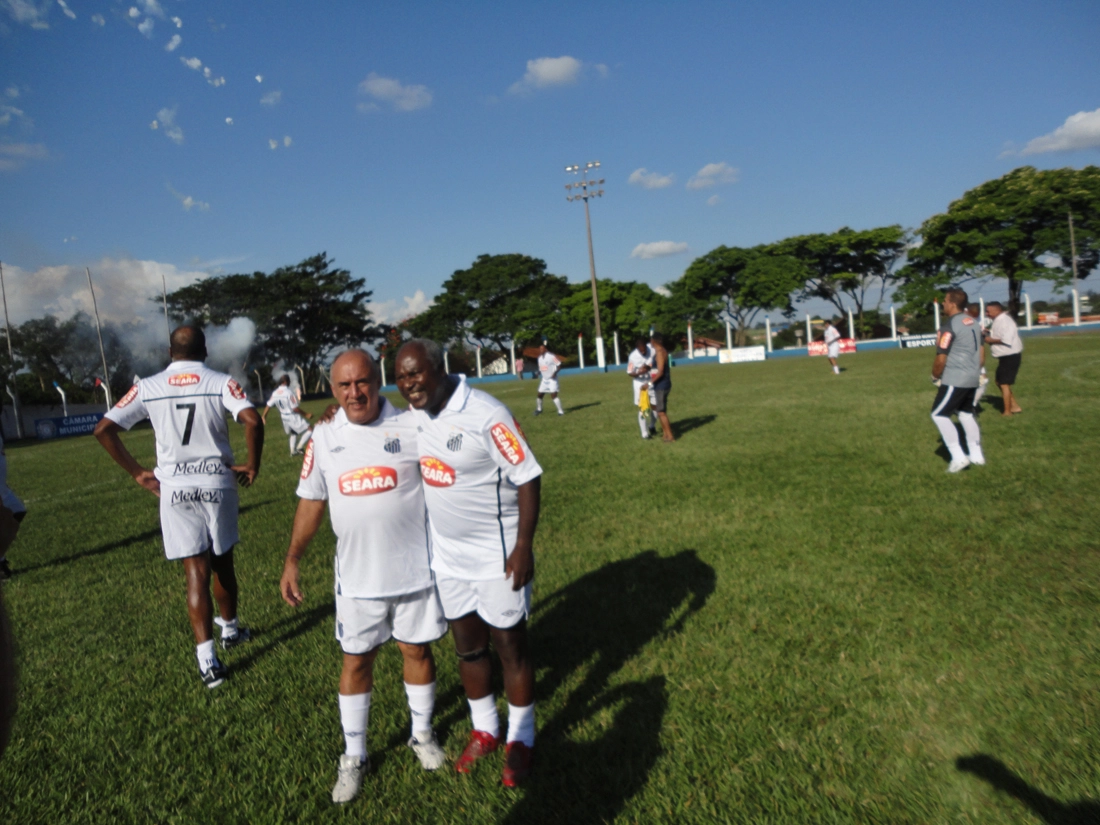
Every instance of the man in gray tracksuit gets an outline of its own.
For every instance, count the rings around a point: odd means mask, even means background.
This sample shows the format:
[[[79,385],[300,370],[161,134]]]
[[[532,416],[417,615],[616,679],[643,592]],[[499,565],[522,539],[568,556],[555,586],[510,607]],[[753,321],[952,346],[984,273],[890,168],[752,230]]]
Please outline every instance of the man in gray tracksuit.
[[[980,442],[980,430],[973,413],[973,403],[975,392],[979,385],[983,342],[980,324],[965,311],[968,299],[966,292],[955,287],[946,291],[943,306],[948,321],[938,334],[936,354],[932,370],[932,379],[939,387],[931,415],[951,456],[948,473],[957,473],[972,464],[982,465],[986,464]],[[955,413],[966,435],[967,451],[963,451],[956,428],[950,417]]]

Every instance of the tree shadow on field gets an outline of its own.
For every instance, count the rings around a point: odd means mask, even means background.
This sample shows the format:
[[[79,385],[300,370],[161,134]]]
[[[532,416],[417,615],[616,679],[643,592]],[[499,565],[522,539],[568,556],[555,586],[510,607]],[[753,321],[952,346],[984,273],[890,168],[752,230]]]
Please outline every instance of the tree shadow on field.
[[[596,401],[588,403],[575,405],[564,408],[566,413],[570,413],[591,407],[598,406],[603,402]]]
[[[963,772],[970,773],[984,780],[996,789],[1020,801],[1035,815],[1048,825],[1100,825],[1100,802],[1086,799],[1070,803],[1063,803],[1047,795],[1031,785],[1007,768],[1000,760],[985,754],[970,755],[956,759],[956,768]]]
[[[257,641],[264,640],[262,645],[250,644],[245,649],[249,652],[238,660],[231,661],[232,669],[235,674],[243,673],[252,667],[256,661],[277,647],[305,633],[322,622],[328,617],[335,614],[335,603],[330,601],[305,611],[296,611],[291,615],[284,618],[269,627],[252,627],[253,640]],[[268,640],[275,632],[279,633]]]
[[[693,417],[670,422],[675,437],[679,438],[688,432],[711,423],[718,417],[713,414]]]
[[[663,718],[668,702],[664,676],[613,684],[615,675],[650,642],[680,633],[688,618],[700,610],[716,587],[715,570],[699,559],[695,550],[685,550],[672,557],[660,557],[653,550],[603,566],[541,600],[531,626],[531,645],[538,673],[536,700],[544,703],[573,681],[563,708],[551,718],[540,721],[536,768],[521,798],[504,821],[511,823],[547,821],[577,824],[610,822],[643,786],[661,752],[660,739]]]

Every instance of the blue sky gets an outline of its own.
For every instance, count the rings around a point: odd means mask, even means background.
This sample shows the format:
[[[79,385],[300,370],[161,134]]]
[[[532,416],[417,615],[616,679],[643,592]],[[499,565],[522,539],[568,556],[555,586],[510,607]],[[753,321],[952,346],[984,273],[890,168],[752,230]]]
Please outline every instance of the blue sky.
[[[1046,168],[1100,163],[1100,17],[1095,2],[725,3],[386,4],[222,3],[170,0],[0,0],[0,248],[14,323],[48,310],[63,314],[85,307],[83,266],[91,266],[111,318],[143,313],[163,274],[170,289],[208,273],[269,271],[324,250],[373,288],[379,316],[394,320],[481,253],[520,252],[546,259],[550,270],[579,282],[589,275],[581,204],[565,202],[566,165],[600,159],[606,194],[591,205],[598,275],[660,285],[678,277],[694,257],[720,244],[749,245],[807,232],[898,223],[913,228],[971,187],[1026,163]]]

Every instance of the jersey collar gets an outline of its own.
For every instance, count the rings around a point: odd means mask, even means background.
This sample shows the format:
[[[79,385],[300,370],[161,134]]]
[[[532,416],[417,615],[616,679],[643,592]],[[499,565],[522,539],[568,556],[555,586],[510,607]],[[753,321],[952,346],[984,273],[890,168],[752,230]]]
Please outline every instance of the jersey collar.
[[[467,377],[463,374],[458,374],[452,377],[458,378],[458,383],[440,414],[444,412],[460,413],[464,408],[471,394],[471,390],[467,382]]]

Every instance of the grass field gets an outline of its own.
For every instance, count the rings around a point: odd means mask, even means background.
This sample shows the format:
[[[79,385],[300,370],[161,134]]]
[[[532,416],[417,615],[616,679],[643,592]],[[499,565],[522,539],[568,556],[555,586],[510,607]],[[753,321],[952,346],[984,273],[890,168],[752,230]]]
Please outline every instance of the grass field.
[[[308,602],[296,612],[280,601],[277,587],[294,508],[297,467],[274,420],[260,481],[241,495],[241,617],[257,631],[254,643],[226,654],[231,680],[212,692],[198,682],[179,566],[162,559],[155,500],[128,479],[90,437],[8,448],[11,485],[29,504],[5,595],[18,638],[21,703],[11,746],[0,762],[0,823],[418,822],[1055,823],[1100,821],[1100,507],[1100,335],[1028,339],[1018,391],[1025,414],[1004,420],[988,405],[980,420],[988,466],[949,476],[929,410],[931,351],[876,351],[843,358],[840,378],[820,358],[677,368],[670,402],[678,443],[640,441],[624,375],[583,375],[561,381],[567,415],[533,417],[533,381],[486,385],[514,409],[545,469],[532,632],[538,677],[538,772],[521,792],[500,788],[498,759],[461,778],[449,769],[425,775],[404,746],[407,719],[398,653],[391,645],[378,659],[369,743],[375,767],[357,801],[339,810],[327,799],[343,744],[335,701],[340,652],[333,638],[331,535],[325,527],[302,566]],[[462,748],[470,725],[448,637],[435,646],[440,669],[437,731],[452,757]],[[125,437],[139,459],[151,461],[153,435],[146,429]]]

